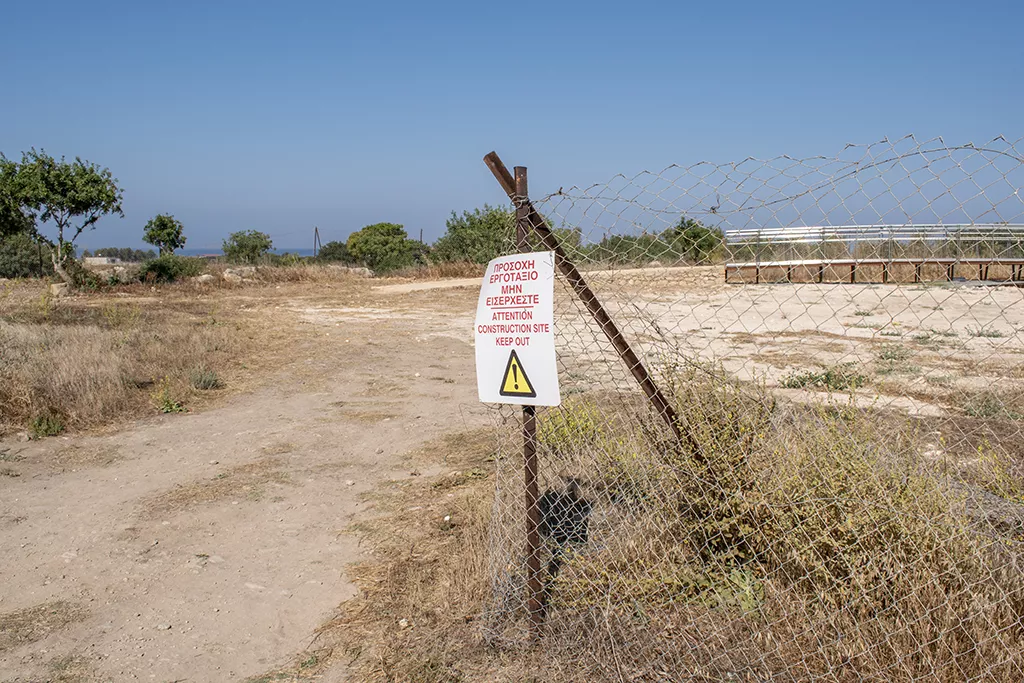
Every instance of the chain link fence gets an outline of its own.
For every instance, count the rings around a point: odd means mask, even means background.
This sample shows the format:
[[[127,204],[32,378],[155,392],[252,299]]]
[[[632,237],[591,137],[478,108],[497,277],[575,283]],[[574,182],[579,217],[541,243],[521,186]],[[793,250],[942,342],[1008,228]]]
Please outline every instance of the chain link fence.
[[[681,439],[665,423],[568,282],[556,281],[556,314],[562,407],[538,410],[544,635],[531,651],[563,680],[752,680],[1021,681],[1024,677],[1024,291],[1017,286],[1024,260],[1024,159],[1016,143],[1000,138],[979,146],[909,138],[846,148],[837,156],[681,166],[614,178],[606,184],[560,190],[533,202],[674,409]],[[521,416],[512,406],[503,406],[490,546],[493,596],[483,621],[485,637],[502,648],[528,644]]]

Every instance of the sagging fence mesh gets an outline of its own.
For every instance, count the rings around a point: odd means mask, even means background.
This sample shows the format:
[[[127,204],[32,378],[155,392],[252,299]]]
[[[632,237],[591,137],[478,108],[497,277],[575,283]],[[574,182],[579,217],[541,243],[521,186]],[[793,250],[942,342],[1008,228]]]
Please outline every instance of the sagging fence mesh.
[[[575,263],[673,407],[681,439],[652,407],[605,333],[563,277],[556,282],[556,325],[563,405],[537,411],[544,616],[543,635],[534,652],[554,663],[563,679],[666,680],[1022,680],[1024,676],[1024,291],[1016,286],[1024,260],[1024,158],[1010,141],[960,146],[909,138],[846,148],[837,156],[674,167],[547,195],[532,204],[552,228],[567,259]],[[528,641],[521,419],[518,409],[503,407],[491,545],[492,600],[484,620],[485,636],[498,645]]]

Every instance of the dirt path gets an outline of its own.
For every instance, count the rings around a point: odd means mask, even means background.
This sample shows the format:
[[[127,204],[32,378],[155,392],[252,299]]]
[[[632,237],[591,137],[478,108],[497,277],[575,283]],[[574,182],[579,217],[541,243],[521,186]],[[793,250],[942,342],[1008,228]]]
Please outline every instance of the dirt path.
[[[483,423],[485,411],[476,400],[470,341],[473,296],[454,291],[447,302],[414,294],[365,308],[336,306],[325,300],[277,301],[301,330],[290,366],[262,388],[208,412],[154,419],[112,435],[48,439],[39,443],[0,443],[0,554],[4,563],[0,592],[0,681],[76,680],[233,681],[264,672],[306,647],[316,628],[355,590],[345,577],[345,565],[365,557],[347,528],[362,515],[370,515],[363,494],[385,480],[410,476],[401,456],[446,432]]]
[[[481,278],[477,277],[475,278],[464,278],[414,282],[379,286],[374,289],[384,294],[399,294],[442,289],[473,288],[479,290],[481,283]]]

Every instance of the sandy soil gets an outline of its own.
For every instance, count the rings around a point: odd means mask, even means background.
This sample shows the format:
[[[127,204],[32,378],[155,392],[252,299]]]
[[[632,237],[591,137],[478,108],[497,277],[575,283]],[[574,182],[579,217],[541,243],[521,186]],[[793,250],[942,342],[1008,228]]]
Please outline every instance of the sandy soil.
[[[957,402],[980,391],[1018,392],[1024,375],[1024,289],[963,283],[913,285],[843,284],[722,284],[719,267],[589,273],[593,288],[621,329],[656,371],[659,358],[673,357],[717,363],[741,379],[762,381],[779,392],[800,400],[806,392],[782,388],[787,378],[796,373],[841,366],[867,379],[855,396],[864,404],[891,406],[911,413],[936,416],[947,413]],[[597,388],[633,389],[633,381],[599,330],[565,290],[557,299],[556,316],[564,372],[563,389],[584,391]]]
[[[485,421],[486,411],[476,400],[470,339],[472,295],[448,301],[413,296],[349,307],[323,296],[267,302],[265,307],[297,330],[292,362],[262,387],[207,412],[147,420],[110,435],[72,436],[35,442],[0,444],[0,554],[4,564],[0,593],[0,681],[85,680],[232,681],[263,673],[305,648],[319,625],[355,590],[344,574],[347,564],[366,558],[348,527],[368,511],[364,494],[384,481],[411,476],[401,456],[446,432],[476,426]],[[327,680],[343,680],[345,671],[333,671]]]

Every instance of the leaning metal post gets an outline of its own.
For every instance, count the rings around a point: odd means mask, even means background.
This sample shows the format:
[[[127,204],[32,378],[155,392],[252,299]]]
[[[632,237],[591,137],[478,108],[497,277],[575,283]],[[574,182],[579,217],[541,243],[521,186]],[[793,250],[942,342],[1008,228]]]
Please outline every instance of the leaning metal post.
[[[547,249],[554,252],[556,265],[614,347],[617,353],[642,389],[655,410],[663,419],[678,439],[684,439],[675,411],[653,380],[646,368],[636,355],[603,306],[575,266],[565,254],[544,218],[525,195],[519,195],[515,179],[494,151],[484,157],[485,162],[501,186],[517,206],[517,238],[521,232],[518,226],[523,224],[520,216],[525,215],[525,223],[541,240]],[[685,438],[693,456],[699,460],[703,459],[702,452],[692,433],[686,432]]]

